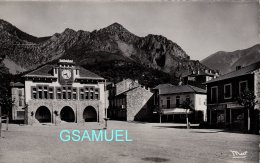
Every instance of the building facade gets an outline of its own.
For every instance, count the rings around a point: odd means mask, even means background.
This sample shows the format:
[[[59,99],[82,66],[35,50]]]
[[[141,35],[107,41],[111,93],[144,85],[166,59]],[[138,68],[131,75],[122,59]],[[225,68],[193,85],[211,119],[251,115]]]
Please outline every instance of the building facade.
[[[152,116],[152,97],[153,93],[148,89],[145,88],[136,81],[134,81],[130,79],[126,79],[113,85],[109,88],[109,101],[108,116],[110,119],[128,121],[150,121]]]
[[[12,89],[13,97],[23,95],[24,103],[23,107],[25,123],[30,124],[38,122],[43,122],[60,123],[61,121],[72,122],[99,121],[102,121],[105,116],[105,107],[106,103],[105,98],[105,79],[79,66],[76,66],[72,60],[67,60],[61,59],[57,64],[51,65],[45,65],[35,70],[24,75],[24,87],[19,87],[13,86]],[[13,106],[13,111],[17,110],[12,119],[17,120],[20,116],[14,116],[20,114],[16,108],[17,103]]]
[[[183,77],[184,84],[187,85],[189,84],[198,87],[205,89],[206,87],[206,82],[216,78],[219,76],[219,72],[217,71],[216,71],[209,69],[205,69],[203,70],[198,70],[190,71],[192,72],[188,75]]]
[[[242,94],[246,90],[252,91],[256,97],[255,101],[259,101],[255,106],[255,110],[250,112],[251,118],[251,124],[258,123],[256,120],[259,119],[259,115],[255,112],[259,109],[260,85],[260,62],[256,63],[243,68],[238,68],[237,70],[221,76],[220,77],[207,82],[207,93],[208,99],[207,103],[208,115],[208,123],[215,126],[220,127],[227,127],[244,129],[248,127],[244,125],[248,124],[247,119],[247,114],[245,107],[238,103],[238,99]]]
[[[169,84],[162,84],[153,88],[154,92],[154,99],[155,103],[154,103],[157,107],[157,112],[163,117],[161,117],[163,122],[185,122],[186,118],[186,114],[189,114],[189,118],[193,123],[197,123],[206,121],[206,109],[207,109],[206,105],[206,101],[207,97],[206,94],[206,90],[194,86],[188,85],[180,85],[176,86]],[[189,108],[185,108],[187,107],[183,104],[187,101],[191,102],[190,103]]]

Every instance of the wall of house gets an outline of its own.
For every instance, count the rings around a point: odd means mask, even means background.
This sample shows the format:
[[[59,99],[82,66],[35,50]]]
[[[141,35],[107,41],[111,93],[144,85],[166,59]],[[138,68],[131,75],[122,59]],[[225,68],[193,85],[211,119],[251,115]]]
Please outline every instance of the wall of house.
[[[116,95],[117,95],[124,92],[128,90],[136,87],[139,86],[139,83],[136,82],[130,79],[126,79],[122,81],[117,83],[116,86]]]
[[[25,81],[25,100],[27,104],[32,98],[31,92],[31,88],[32,86],[41,85],[48,85],[50,87],[61,87],[60,83],[57,81],[49,83],[43,82],[34,82],[30,80],[26,80],[28,81]],[[74,87],[79,88],[87,86],[92,87],[99,88],[100,92],[99,91],[100,95],[100,100],[103,100],[104,103],[104,83],[92,84],[84,84],[78,83],[74,83],[70,86]],[[56,90],[54,90],[55,94],[54,92],[54,98],[56,98]],[[78,96],[79,94],[79,89],[78,91]]]
[[[254,90],[256,98],[256,101],[258,101],[257,106],[256,104],[255,108],[260,110],[260,69],[259,69],[255,71],[255,78],[254,76],[255,82],[255,90]]]
[[[206,121],[207,117],[207,104],[206,106],[207,99],[207,95],[205,94],[195,94],[195,110],[200,111],[204,112],[203,113],[203,120]]]
[[[37,123],[37,120],[35,116],[38,108],[42,106],[44,106],[48,108],[51,114],[51,122],[54,123],[60,123],[61,121],[60,113],[63,108],[67,106],[71,108],[73,110],[75,117],[75,122],[79,123],[83,123],[84,122],[83,113],[85,109],[89,106],[95,108],[99,121],[102,122],[104,121],[105,110],[104,109],[104,104],[99,101],[89,101],[91,100],[85,101],[78,101],[72,100],[64,102],[64,100],[48,100],[44,99],[46,100],[30,100],[28,103],[28,107],[26,111],[27,122],[25,123],[30,124]],[[54,112],[57,111],[59,116],[55,116]]]
[[[25,93],[24,88],[12,87],[11,92],[12,90],[12,99],[14,102],[14,104],[12,106],[12,120],[23,120],[24,111],[26,110],[24,110],[25,104]],[[19,95],[19,90],[21,91],[21,95]],[[20,103],[21,105],[18,104]]]
[[[186,93],[188,94],[178,94],[164,95],[160,95],[160,99],[159,97],[160,103],[160,108],[163,108],[161,109],[165,108],[166,110],[167,106],[167,98],[170,97],[170,102],[171,108],[175,108],[176,106],[176,96],[180,96],[180,104],[181,104],[185,101],[188,96],[189,96],[192,103],[192,106],[196,105],[195,104],[195,98],[194,94],[190,93]]]
[[[25,115],[29,118],[27,123],[33,123],[37,120],[32,116],[31,117],[31,112],[35,113],[38,108],[40,107],[39,104],[43,106],[50,106],[51,111],[52,114],[54,110],[52,109],[51,108],[56,108],[59,112],[62,108],[62,106],[72,106],[75,113],[76,115],[76,108],[82,109],[77,111],[81,111],[88,106],[93,106],[96,110],[101,122],[103,122],[105,117],[105,108],[107,108],[109,104],[108,99],[107,101],[108,96],[108,92],[107,91],[105,95],[104,84],[103,82],[96,84],[88,84],[74,83],[70,86],[78,88],[86,86],[92,86],[96,88],[99,88],[99,100],[91,100],[93,99],[85,100],[64,100],[60,99],[60,100],[56,99],[56,91],[54,88],[54,99],[32,99],[32,97],[31,92],[32,94],[31,88],[32,86],[41,85],[47,85],[51,87],[59,87],[61,86],[59,82],[57,81],[49,83],[43,82],[35,82],[31,81],[27,80],[29,81],[25,81],[25,101],[27,105],[28,103],[27,115]],[[79,88],[77,92],[77,97],[79,97]],[[83,120],[79,118],[77,122],[81,122]],[[78,115],[81,112],[77,112]]]
[[[152,115],[152,109],[151,105],[153,104],[152,97],[153,93],[146,89],[141,87],[138,87],[134,89],[128,92],[127,91],[126,97],[127,95],[127,121],[142,120],[147,120],[150,118],[148,117]]]
[[[236,98],[239,96],[239,82],[243,81],[247,81],[248,82],[248,86],[249,90],[254,90],[254,76],[253,74],[249,74],[247,75],[241,76],[234,78],[232,78],[215,82],[207,84],[207,97],[208,95],[207,102],[209,104],[214,104],[211,98],[211,88],[215,86],[219,87],[218,88],[218,101],[214,103],[226,103],[236,102]],[[225,99],[224,96],[224,85],[226,84],[230,84],[231,82],[232,88],[232,98],[228,99]]]

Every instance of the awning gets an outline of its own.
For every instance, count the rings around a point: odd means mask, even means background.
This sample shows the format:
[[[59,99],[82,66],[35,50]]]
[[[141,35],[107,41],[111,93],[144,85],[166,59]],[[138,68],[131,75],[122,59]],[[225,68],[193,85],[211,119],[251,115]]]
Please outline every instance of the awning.
[[[173,109],[162,109],[162,114],[165,115],[182,114],[191,114],[192,112],[190,109],[176,108]]]

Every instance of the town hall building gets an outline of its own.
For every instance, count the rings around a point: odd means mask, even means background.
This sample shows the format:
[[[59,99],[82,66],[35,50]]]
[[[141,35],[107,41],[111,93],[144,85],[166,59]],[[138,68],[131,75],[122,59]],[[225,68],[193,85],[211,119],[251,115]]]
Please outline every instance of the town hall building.
[[[105,98],[105,79],[77,65],[71,60],[60,59],[57,64],[47,64],[39,68],[24,75],[24,83],[11,83],[12,91],[12,99],[15,101],[12,109],[12,120],[24,120],[26,124],[41,123],[60,123],[61,121],[70,122],[77,122],[75,123],[94,121],[98,122],[103,120],[105,117],[105,108],[106,103]]]

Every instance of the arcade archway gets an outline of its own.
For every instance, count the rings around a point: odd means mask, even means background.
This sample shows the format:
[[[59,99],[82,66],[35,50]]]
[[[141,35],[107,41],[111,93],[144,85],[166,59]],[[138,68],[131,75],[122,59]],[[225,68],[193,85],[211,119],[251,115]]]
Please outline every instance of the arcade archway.
[[[97,122],[97,113],[95,108],[91,106],[89,106],[85,108],[83,114],[83,118],[85,122]]]
[[[60,117],[62,121],[71,122],[75,122],[75,116],[74,112],[72,108],[68,106],[64,106],[66,107],[63,107],[60,113]]]
[[[35,116],[35,118],[41,123],[51,122],[51,113],[49,109],[45,106],[43,106],[39,107],[36,111]]]

